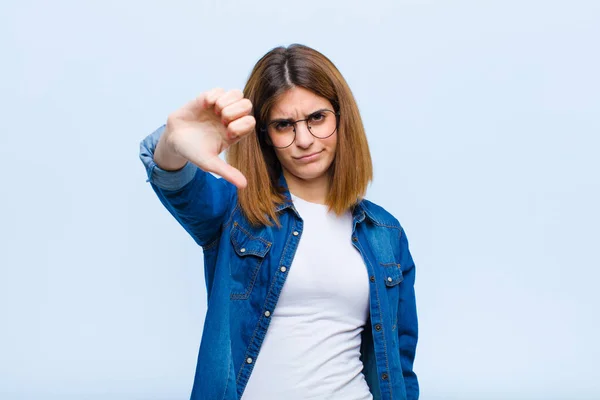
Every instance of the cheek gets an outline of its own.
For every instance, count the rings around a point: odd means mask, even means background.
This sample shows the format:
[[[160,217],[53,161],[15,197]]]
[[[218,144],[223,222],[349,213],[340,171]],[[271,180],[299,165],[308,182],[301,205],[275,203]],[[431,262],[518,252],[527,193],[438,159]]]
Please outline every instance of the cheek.
[[[285,162],[286,159],[289,159],[290,156],[286,153],[288,153],[287,149],[273,149],[275,150],[275,154],[280,163]]]
[[[337,149],[337,134],[335,134],[331,137],[323,140],[325,146],[328,147],[329,150],[334,156]]]
[[[335,150],[337,143],[338,135],[337,130],[333,135],[328,138],[324,139],[321,139],[324,144],[328,147]]]

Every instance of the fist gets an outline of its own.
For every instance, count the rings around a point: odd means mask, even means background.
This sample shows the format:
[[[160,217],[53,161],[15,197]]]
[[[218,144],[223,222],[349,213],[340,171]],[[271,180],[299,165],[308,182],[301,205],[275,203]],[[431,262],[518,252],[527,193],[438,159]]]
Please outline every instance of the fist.
[[[219,154],[238,141],[248,135],[254,133],[256,122],[252,114],[252,103],[244,97],[242,92],[238,90],[233,90],[226,92],[222,89],[218,88],[203,93],[176,111],[169,115],[165,132],[161,138],[168,152],[192,163],[205,171],[216,173],[239,188],[245,187],[247,182],[242,173],[219,158]]]

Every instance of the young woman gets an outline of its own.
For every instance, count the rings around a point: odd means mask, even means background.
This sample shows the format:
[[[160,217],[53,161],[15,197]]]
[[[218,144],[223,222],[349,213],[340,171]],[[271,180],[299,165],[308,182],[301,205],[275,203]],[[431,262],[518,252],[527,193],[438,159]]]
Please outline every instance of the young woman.
[[[321,399],[361,400],[372,399],[418,399],[419,389],[413,365],[417,340],[417,320],[414,289],[415,269],[404,230],[390,213],[363,198],[372,176],[371,158],[359,111],[349,87],[332,62],[317,51],[300,44],[272,49],[256,63],[243,92],[214,89],[204,93],[169,116],[165,124],[141,142],[141,154],[151,185],[162,203],[203,249],[208,306],[191,398],[208,400]],[[226,149],[227,163],[218,157]],[[210,172],[225,178],[217,179]]]

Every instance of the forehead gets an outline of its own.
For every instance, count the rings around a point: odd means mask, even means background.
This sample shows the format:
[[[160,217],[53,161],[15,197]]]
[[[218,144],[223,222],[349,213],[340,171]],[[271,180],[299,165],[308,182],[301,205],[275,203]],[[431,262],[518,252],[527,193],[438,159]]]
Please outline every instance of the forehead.
[[[317,95],[311,91],[301,87],[294,87],[280,96],[271,108],[269,119],[290,118],[301,118],[319,109],[332,109],[331,103],[325,98]]]

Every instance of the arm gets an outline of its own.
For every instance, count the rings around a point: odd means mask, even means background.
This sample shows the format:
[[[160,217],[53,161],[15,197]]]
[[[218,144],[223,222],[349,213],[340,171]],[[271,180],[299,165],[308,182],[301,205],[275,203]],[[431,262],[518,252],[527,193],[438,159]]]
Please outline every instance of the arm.
[[[418,322],[414,287],[415,277],[415,265],[409,250],[408,242],[403,228],[400,233],[401,265],[404,279],[400,286],[400,297],[398,311],[398,339],[401,363],[406,388],[407,400],[417,400],[419,397],[419,385],[418,380],[413,368],[418,337]]]
[[[155,150],[161,136],[165,130],[165,126],[163,125],[143,140],[140,145],[140,158],[146,169],[149,182],[162,203],[173,216],[186,230],[200,246],[208,246],[217,239],[222,225],[226,217],[226,212],[230,208],[236,192],[236,187],[223,179],[217,179],[211,174],[200,169],[190,162],[186,162],[182,168],[174,171],[169,171],[159,168],[154,159]]]

